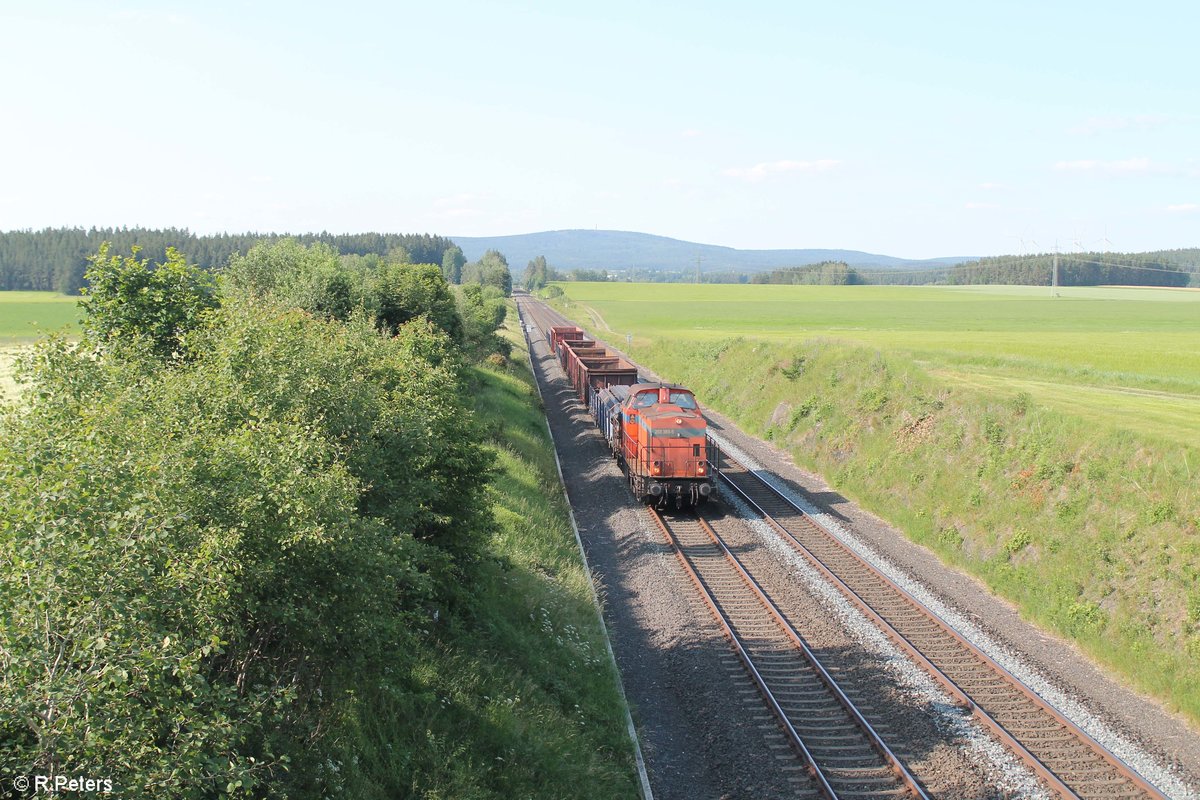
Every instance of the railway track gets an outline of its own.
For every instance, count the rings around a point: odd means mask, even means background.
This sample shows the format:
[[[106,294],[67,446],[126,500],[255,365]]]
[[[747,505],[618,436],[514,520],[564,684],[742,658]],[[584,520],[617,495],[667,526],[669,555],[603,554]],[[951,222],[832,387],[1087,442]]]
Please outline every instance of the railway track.
[[[936,682],[1061,797],[1082,800],[1166,799],[1158,790],[905,591],[818,524],[758,474],[722,452],[719,473],[726,485],[780,534],[780,538],[820,573]],[[814,778],[816,790],[829,797],[924,796],[922,789],[827,675],[818,680],[810,676],[821,672],[800,635],[703,518],[667,517],[651,512],[789,739]],[[822,725],[829,720],[857,761],[824,761]],[[540,303],[525,303],[522,310],[538,327],[574,323]],[[799,701],[819,682],[828,694],[820,700]],[[871,781],[855,786],[854,774],[871,775]],[[839,763],[856,765],[844,774],[838,771]],[[811,747],[803,736],[817,737]],[[829,776],[821,767],[830,764]]]
[[[647,509],[707,605],[812,778],[814,797],[850,799],[855,798],[928,798],[924,790],[831,677],[802,638],[705,520],[693,513],[669,515]]]
[[[1165,798],[1160,792],[1003,668],[811,518],[757,474],[723,452],[720,474],[727,486],[751,506],[801,556],[821,573],[938,683],[1062,797],[1084,800],[1113,800],[1128,798]]]

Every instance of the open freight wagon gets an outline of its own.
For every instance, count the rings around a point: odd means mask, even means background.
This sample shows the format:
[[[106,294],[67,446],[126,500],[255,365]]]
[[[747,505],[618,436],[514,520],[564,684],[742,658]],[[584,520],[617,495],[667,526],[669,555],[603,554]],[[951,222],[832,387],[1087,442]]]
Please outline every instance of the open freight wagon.
[[[635,366],[592,340],[577,326],[554,326],[545,332],[547,341],[560,362],[579,400],[589,408],[605,439],[627,475],[634,495],[640,500],[660,506],[694,506],[716,498],[717,490],[715,477],[719,470],[719,450],[707,434],[707,424],[691,391],[679,385],[642,382]]]

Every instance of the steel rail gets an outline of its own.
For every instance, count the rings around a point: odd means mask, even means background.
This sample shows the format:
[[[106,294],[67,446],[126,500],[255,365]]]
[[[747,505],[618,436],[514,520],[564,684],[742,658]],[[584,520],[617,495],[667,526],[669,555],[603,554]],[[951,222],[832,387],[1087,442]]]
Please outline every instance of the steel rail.
[[[992,658],[970,642],[938,615],[856,553],[759,474],[722,452],[726,466],[736,465],[758,485],[799,515],[873,577],[891,589],[898,598],[933,623],[964,650],[996,674],[1034,706],[1071,734],[1141,792],[1156,800],[1167,800],[1166,796],[1123,761],[1080,728]],[[1057,774],[975,701],[955,682],[921,652],[918,647],[896,629],[788,529],[757,502],[722,469],[716,473],[797,551],[903,650],[958,702],[990,730],[1056,792],[1068,798],[1080,798],[1079,794],[1062,780]]]
[[[927,798],[926,793],[902,762],[892,751],[844,692],[807,643],[757,581],[751,576],[742,563],[729,549],[707,520],[697,513],[697,518],[702,528],[719,548],[760,602],[781,627],[786,635],[803,653],[822,681],[841,705],[867,735],[869,742],[913,795],[920,798]]]
[[[647,508],[688,576],[696,587],[713,616],[758,690],[784,730],[786,738],[805,763],[805,771],[815,780],[819,792],[829,800],[837,800],[837,796],[812,754],[771,691],[744,646],[695,570],[684,555],[661,515],[654,508]]]
[[[843,691],[808,645],[758,583],[747,571],[708,522],[697,514],[693,518],[771,618],[784,635],[803,656],[808,666],[842,708],[907,794],[921,800],[928,800],[928,795],[904,764],[892,751]],[[823,790],[834,792],[828,778],[763,679],[750,654],[706,583],[663,517],[657,510],[649,509],[653,517],[724,632],[770,707],[779,719],[809,765],[810,773],[818,777]]]

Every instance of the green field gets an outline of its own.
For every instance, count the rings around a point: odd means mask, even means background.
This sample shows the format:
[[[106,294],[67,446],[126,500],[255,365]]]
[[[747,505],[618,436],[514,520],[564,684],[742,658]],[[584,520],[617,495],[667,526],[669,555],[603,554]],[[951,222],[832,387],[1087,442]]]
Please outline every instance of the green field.
[[[602,331],[619,344],[631,332],[636,346],[666,339],[715,339],[742,336],[774,341],[834,339],[907,354],[946,382],[989,391],[1027,392],[1039,403],[1093,418],[1097,422],[1173,439],[1200,440],[1200,290],[1064,287],[1055,298],[1046,287],[1001,286],[939,287],[714,285],[565,283],[560,285]]]
[[[79,298],[51,292],[0,292],[0,345],[30,342],[49,332],[65,328],[72,332],[77,331],[80,317],[78,305]]]
[[[78,305],[79,298],[51,292],[0,292],[0,402],[16,397],[16,386],[12,376],[14,360],[23,347],[49,332],[64,329],[71,335],[78,333],[80,316]]]

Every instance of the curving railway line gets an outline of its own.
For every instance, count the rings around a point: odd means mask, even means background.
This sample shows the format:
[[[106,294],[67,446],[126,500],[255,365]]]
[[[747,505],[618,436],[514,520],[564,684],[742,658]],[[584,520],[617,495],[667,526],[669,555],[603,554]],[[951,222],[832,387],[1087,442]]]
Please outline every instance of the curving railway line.
[[[725,451],[720,457],[720,476],[728,492],[734,494],[914,662],[1036,774],[1056,796],[1081,800],[1118,800],[1165,797],[1157,789],[960,634],[796,506],[763,475],[747,468]],[[832,798],[881,797],[926,797],[925,790],[850,697],[813,653],[792,621],[800,625],[800,613],[778,606],[765,579],[758,578],[751,553],[738,558],[704,514],[666,516],[649,511],[725,635],[813,781],[813,796]],[[540,327],[572,323],[540,303],[522,303],[522,313]]]

